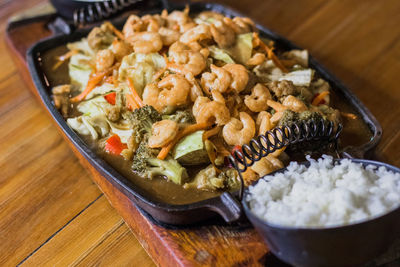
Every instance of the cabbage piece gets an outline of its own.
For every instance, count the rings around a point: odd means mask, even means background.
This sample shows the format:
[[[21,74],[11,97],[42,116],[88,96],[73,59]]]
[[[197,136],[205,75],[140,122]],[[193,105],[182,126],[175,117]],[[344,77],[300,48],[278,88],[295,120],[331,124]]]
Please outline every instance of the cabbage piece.
[[[235,63],[226,50],[219,48],[215,46],[209,46],[210,56],[215,59],[220,60],[226,63]]]
[[[284,80],[288,80],[292,81],[294,85],[299,86],[310,86],[311,82],[313,78],[314,72],[312,69],[302,69],[304,70],[299,70],[290,72],[284,75],[280,78],[279,77],[279,81]]]
[[[106,136],[109,132],[109,126],[106,118],[104,115],[100,115],[92,116],[88,114],[85,114],[78,117],[72,118],[67,119],[67,123],[71,128],[77,132],[82,135],[90,135],[94,141],[100,137]]]
[[[104,95],[107,93],[114,91],[119,88],[116,88],[113,84],[107,83],[103,83],[103,84],[94,88],[86,97],[86,99],[90,99],[98,95]]]
[[[210,162],[209,161],[208,155],[202,138],[204,131],[197,131],[183,138],[176,144],[172,153],[174,159],[175,159],[180,163],[184,165],[196,165],[206,163]]]
[[[138,53],[132,53],[132,54],[125,56],[122,61],[121,65],[119,69],[119,81],[125,81],[129,76],[133,81],[134,85],[137,92],[141,97],[144,87],[152,81],[152,77],[157,71],[165,66],[165,61],[163,57],[157,53],[144,54]]]
[[[69,75],[71,80],[71,84],[78,85],[81,92],[86,86],[90,75],[92,71],[91,67],[88,63],[94,59],[95,55],[94,51],[90,48],[88,44],[87,39],[83,39],[77,42],[67,44],[67,47],[71,50],[78,50],[79,53],[72,55],[69,61]]]
[[[120,137],[122,143],[127,143],[129,138],[131,137],[133,133],[133,129],[131,129],[129,124],[126,122],[118,123],[114,123],[108,120],[106,121],[108,122],[112,132]]]
[[[253,47],[252,42],[253,38],[253,34],[251,33],[244,33],[246,34],[241,34],[236,36],[236,41],[234,46],[230,48],[227,49],[228,53],[232,56],[234,60],[240,63],[245,64],[251,57]]]
[[[78,111],[79,111],[84,114],[89,114],[90,116],[105,115],[104,109],[109,106],[111,106],[105,99],[103,96],[99,96],[92,99],[86,101],[82,101],[77,107]]]
[[[296,50],[296,49],[284,53],[283,56],[288,59],[293,59],[303,67],[308,67],[308,61],[309,57],[308,52],[307,50]]]
[[[268,61],[264,61],[261,65],[256,66],[253,70],[253,71],[259,79],[259,81],[263,82],[264,83],[272,81],[277,81],[283,76],[283,72],[277,67],[276,66],[272,60],[266,60]]]

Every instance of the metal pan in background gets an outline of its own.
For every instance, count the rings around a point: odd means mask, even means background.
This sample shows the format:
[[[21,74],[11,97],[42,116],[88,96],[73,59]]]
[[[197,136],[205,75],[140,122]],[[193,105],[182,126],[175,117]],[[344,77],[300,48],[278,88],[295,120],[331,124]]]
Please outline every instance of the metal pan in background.
[[[163,223],[178,225],[192,224],[219,215],[227,222],[232,222],[239,219],[243,214],[240,204],[231,194],[225,193],[218,197],[183,205],[174,205],[159,201],[153,201],[145,191],[122,175],[88,147],[79,135],[70,128],[62,116],[52,103],[51,90],[41,63],[41,55],[49,50],[80,39],[88,34],[91,29],[80,29],[68,35],[63,34],[50,37],[35,44],[27,51],[27,60],[29,69],[38,94],[48,111],[70,141],[93,167],[112,184],[155,219]],[[310,56],[310,67],[314,68],[321,77],[329,82],[336,94],[346,99],[357,112],[368,127],[372,136],[368,143],[356,147],[347,147],[343,150],[361,157],[367,152],[372,150],[378,143],[382,134],[381,126],[370,112],[355,95],[313,58]],[[190,5],[191,12],[196,13],[209,10],[215,11],[230,17],[243,15],[223,5],[210,3],[194,3]],[[264,27],[257,25],[261,36],[266,37],[274,41],[279,48],[284,50],[299,49],[296,45]],[[147,10],[140,10],[139,14],[157,13],[162,12],[161,7]],[[122,27],[125,18],[120,18],[112,22],[118,27]],[[183,5],[175,6],[170,6],[169,11],[176,9],[183,9]]]

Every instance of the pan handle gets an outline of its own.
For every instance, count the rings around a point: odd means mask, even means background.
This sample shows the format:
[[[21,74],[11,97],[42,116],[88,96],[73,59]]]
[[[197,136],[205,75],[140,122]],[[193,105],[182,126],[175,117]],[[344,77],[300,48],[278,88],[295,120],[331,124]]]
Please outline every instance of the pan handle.
[[[241,203],[232,194],[228,192],[224,192],[217,200],[214,204],[210,206],[210,209],[216,212],[223,217],[223,218],[227,223],[231,223],[237,221],[242,218],[244,213],[243,210]]]

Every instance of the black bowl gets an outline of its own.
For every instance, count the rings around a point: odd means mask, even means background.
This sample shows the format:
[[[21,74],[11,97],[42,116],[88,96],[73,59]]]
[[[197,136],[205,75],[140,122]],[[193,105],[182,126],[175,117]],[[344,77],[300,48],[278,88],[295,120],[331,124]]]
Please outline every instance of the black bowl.
[[[246,188],[242,202],[246,215],[267,244],[272,253],[282,260],[290,264],[297,266],[356,266],[368,262],[388,249],[395,239],[400,236],[400,207],[378,217],[368,220],[348,225],[336,227],[318,228],[308,228],[281,226],[269,223],[263,220],[250,211],[246,198],[249,192]],[[361,163],[365,166],[371,164],[377,166],[383,166],[396,173],[400,173],[400,169],[396,167],[383,163],[374,161],[357,159],[350,159],[356,163]],[[310,164],[307,162],[302,164],[306,166]],[[286,169],[282,169],[276,172],[282,172]]]

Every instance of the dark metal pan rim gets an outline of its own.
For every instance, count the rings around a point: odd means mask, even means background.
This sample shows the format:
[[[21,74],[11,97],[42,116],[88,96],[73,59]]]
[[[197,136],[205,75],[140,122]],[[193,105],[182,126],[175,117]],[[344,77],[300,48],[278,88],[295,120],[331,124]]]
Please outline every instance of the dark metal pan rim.
[[[177,205],[149,199],[145,195],[142,189],[137,186],[122,175],[105,161],[95,154],[93,150],[88,147],[78,134],[73,131],[67,124],[65,120],[53,104],[50,95],[50,89],[41,70],[40,64],[38,60],[40,53],[56,47],[79,39],[87,35],[90,29],[87,28],[76,31],[70,35],[56,35],[42,40],[30,47],[27,53],[27,63],[34,83],[37,89],[39,97],[50,114],[69,140],[73,143],[75,147],[94,168],[107,178],[107,180],[129,197],[133,197],[136,201],[144,203],[151,207],[168,212],[183,212],[205,208],[215,211],[216,207],[215,202],[221,198],[216,197],[192,203]],[[310,66],[314,69],[325,79],[335,87],[339,89],[363,117],[365,121],[368,125],[373,135],[371,141],[354,149],[363,153],[375,147],[378,143],[382,134],[381,126],[370,112],[353,93],[311,56],[309,58]],[[228,16],[244,16],[238,12],[219,4],[209,3],[195,3],[191,5],[191,10],[198,12],[208,10],[213,10],[224,14]],[[287,48],[292,49],[300,49],[299,47],[268,29],[257,24],[261,34],[267,36]],[[152,13],[161,12],[160,8],[153,10],[147,11],[144,13]],[[184,6],[175,6],[170,9],[182,9]],[[350,146],[344,150],[352,149]]]
[[[400,203],[394,208],[381,214],[376,215],[369,218],[354,222],[349,224],[343,225],[335,225],[323,227],[311,227],[293,226],[289,226],[272,223],[262,219],[252,212],[244,196],[242,203],[243,207],[246,212],[247,216],[250,216],[261,224],[273,228],[288,231],[307,231],[314,232],[323,230],[326,231],[337,231],[338,229],[342,230],[347,228],[350,229],[354,227],[358,227],[360,225],[372,222],[372,221],[381,220],[382,218],[394,213],[400,212]],[[372,160],[360,159],[348,159],[353,162],[358,163],[365,165],[373,165],[379,167],[383,166],[388,170],[396,173],[400,173],[400,168],[398,168],[389,164]],[[284,171],[281,169],[268,175],[273,175],[277,173]],[[308,162],[301,162],[300,165],[308,164]],[[343,159],[334,159],[334,162],[337,162]],[[262,178],[252,184],[254,185],[258,183]],[[248,193],[248,189],[246,189],[244,194]]]

